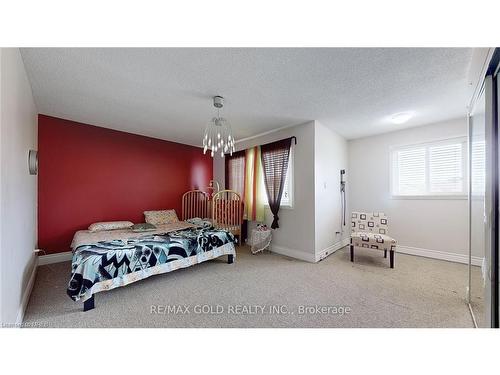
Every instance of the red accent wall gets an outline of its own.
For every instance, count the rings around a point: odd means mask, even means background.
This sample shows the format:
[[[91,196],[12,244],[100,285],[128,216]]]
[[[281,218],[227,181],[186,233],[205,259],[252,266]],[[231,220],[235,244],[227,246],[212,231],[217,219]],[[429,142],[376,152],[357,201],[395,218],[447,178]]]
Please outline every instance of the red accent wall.
[[[87,228],[91,223],[99,221],[129,220],[135,223],[144,221],[143,211],[148,210],[175,208],[180,218],[181,212],[181,197],[185,191],[195,188],[207,186],[213,175],[212,157],[203,154],[200,148],[79,123],[43,115],[38,116],[38,140],[39,162],[38,187],[38,247],[45,250],[47,254],[68,251],[74,233],[78,230]]]

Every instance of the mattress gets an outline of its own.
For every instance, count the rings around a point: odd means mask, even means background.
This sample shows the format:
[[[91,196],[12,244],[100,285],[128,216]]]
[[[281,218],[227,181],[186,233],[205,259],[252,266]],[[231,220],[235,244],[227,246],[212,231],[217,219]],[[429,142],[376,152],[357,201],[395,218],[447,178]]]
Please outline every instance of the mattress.
[[[99,234],[83,231],[76,232],[72,245],[73,252],[71,276],[68,284],[67,293],[74,301],[81,300],[85,301],[98,292],[109,290],[135,282],[157,274],[167,273],[177,269],[186,267],[225,255],[235,255],[234,236],[229,232],[208,227],[201,228],[181,221],[180,224],[159,229],[154,232],[140,234],[125,230],[99,232]]]

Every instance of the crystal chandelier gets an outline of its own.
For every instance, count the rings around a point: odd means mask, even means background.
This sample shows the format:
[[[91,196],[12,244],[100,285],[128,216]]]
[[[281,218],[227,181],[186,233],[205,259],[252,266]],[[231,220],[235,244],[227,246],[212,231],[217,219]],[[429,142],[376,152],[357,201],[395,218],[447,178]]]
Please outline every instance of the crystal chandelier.
[[[217,117],[212,118],[206,128],[203,140],[204,154],[210,149],[212,158],[216,153],[220,152],[220,156],[224,158],[224,154],[228,153],[231,155],[235,151],[234,140],[229,122],[224,118],[220,116],[220,110],[223,106],[223,97],[219,96],[215,96],[213,99],[213,104],[217,109]]]

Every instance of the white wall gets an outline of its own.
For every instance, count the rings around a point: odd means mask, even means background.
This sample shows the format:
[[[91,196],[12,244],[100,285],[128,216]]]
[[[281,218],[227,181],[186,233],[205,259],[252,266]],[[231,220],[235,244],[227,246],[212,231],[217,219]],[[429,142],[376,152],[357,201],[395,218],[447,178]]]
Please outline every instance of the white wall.
[[[37,113],[33,99],[30,84],[27,77],[19,49],[1,49],[0,93],[0,162],[1,166],[0,189],[1,217],[0,231],[1,303],[1,315],[2,323],[14,323],[23,315],[23,306],[27,301],[25,291],[29,289],[29,283],[35,264],[34,250],[36,246],[37,184],[36,176],[29,175],[27,165],[28,149],[36,149],[37,139]]]
[[[315,179],[315,242],[316,254],[321,254],[329,250],[333,250],[341,240],[349,237],[349,224],[350,224],[348,212],[346,212],[346,226],[342,229],[341,216],[340,173],[341,169],[347,169],[348,158],[347,141],[342,137],[320,122],[315,121],[315,157],[314,161]],[[340,234],[336,234],[336,232],[344,232]]]
[[[428,141],[450,137],[467,136],[467,124],[464,118],[398,131],[377,136],[349,141],[349,159],[348,178],[349,204],[352,211],[378,211],[385,212],[388,216],[390,221],[389,232],[403,246],[453,253],[464,255],[468,254],[468,204],[466,199],[459,200],[441,199],[391,199],[390,192],[390,146],[402,145]]]
[[[339,169],[346,169],[348,218],[351,211],[383,211],[390,217],[390,232],[408,252],[428,250],[427,256],[441,256],[435,252],[456,254],[457,261],[465,260],[468,253],[468,205],[466,199],[392,199],[390,193],[390,147],[467,135],[467,127],[465,118],[387,133],[382,135],[347,141],[333,131],[326,125],[316,121],[255,138],[237,144],[237,151],[295,135],[298,139],[294,160],[294,207],[290,209],[282,208],[280,212],[280,228],[273,233],[273,251],[310,261],[317,261],[327,250],[336,249],[341,242],[349,237],[349,220],[341,236],[334,233],[341,230],[341,215],[339,184]],[[224,183],[224,161],[220,158],[214,158],[214,178]],[[272,215],[267,209],[266,220],[270,225]]]
[[[297,136],[297,145],[294,145],[294,165],[293,208],[281,208],[279,214],[279,222],[280,228],[273,231],[273,251],[300,259],[311,261],[315,261],[315,240],[314,231],[315,219],[314,212],[315,208],[314,201],[314,121],[292,127],[237,143],[236,149],[241,150],[275,141],[293,136]],[[214,157],[214,178],[220,182],[224,182],[224,158]],[[266,222],[269,226],[272,221],[272,213],[266,208]]]
[[[237,143],[236,149],[241,150],[293,136],[297,136],[297,145],[294,145],[294,164],[293,208],[281,208],[279,214],[279,229],[273,231],[272,251],[300,259],[312,262],[318,261],[326,252],[331,253],[342,238],[334,232],[341,231],[340,212],[339,170],[347,168],[347,141],[321,123],[314,121]],[[224,160],[216,156],[214,160],[214,178],[223,184],[224,180]],[[272,221],[272,213],[267,208],[265,212],[266,222],[269,226]],[[250,222],[249,229],[254,226]],[[348,236],[348,230],[343,236]]]

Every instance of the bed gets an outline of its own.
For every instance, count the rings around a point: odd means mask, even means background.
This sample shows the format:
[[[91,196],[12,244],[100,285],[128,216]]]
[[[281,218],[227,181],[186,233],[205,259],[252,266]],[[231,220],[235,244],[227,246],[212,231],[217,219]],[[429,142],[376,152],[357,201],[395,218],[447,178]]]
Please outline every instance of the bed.
[[[68,285],[67,294],[75,301],[84,301],[84,312],[95,307],[94,294],[127,285],[154,275],[161,274],[184,268],[225,255],[229,256],[227,262],[232,264],[235,256],[234,235],[227,231],[218,229],[204,222],[198,222],[194,224],[184,221],[168,224],[158,225],[154,231],[137,233],[129,229],[109,230],[94,232],[83,230],[76,232],[71,245],[73,252],[71,277]]]

